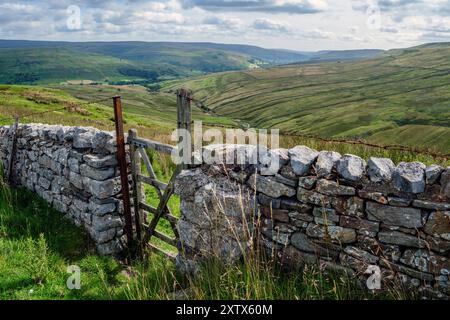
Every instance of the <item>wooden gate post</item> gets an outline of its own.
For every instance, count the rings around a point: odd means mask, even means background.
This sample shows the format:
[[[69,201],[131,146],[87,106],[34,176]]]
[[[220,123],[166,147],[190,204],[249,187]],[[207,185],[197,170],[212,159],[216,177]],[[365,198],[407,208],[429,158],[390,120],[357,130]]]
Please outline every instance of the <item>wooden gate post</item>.
[[[189,91],[185,89],[179,89],[177,92],[177,129],[184,129],[191,134],[190,141],[183,141],[184,146],[183,150],[190,148],[191,160],[192,164],[193,140],[191,126],[192,119],[191,116],[191,95]],[[185,163],[180,164],[183,170],[189,166]],[[178,144],[181,140],[181,136],[179,133],[178,140]]]
[[[142,242],[141,223],[143,222],[143,218],[142,209],[140,208],[140,204],[142,201],[141,187],[141,183],[138,176],[141,172],[141,158],[138,150],[133,143],[130,143],[130,156],[132,169],[133,193],[134,214],[135,222],[136,233],[137,247],[139,256],[142,256]],[[130,129],[129,132],[129,139],[137,139],[137,133],[136,129]]]
[[[125,142],[123,123],[122,112],[121,97],[117,96],[113,98],[115,118],[116,135],[117,147],[117,158],[119,166],[120,171],[122,195],[123,206],[124,210],[125,222],[125,232],[127,239],[128,251],[128,255],[132,246],[133,240],[131,211],[130,196],[127,165],[126,159]]]

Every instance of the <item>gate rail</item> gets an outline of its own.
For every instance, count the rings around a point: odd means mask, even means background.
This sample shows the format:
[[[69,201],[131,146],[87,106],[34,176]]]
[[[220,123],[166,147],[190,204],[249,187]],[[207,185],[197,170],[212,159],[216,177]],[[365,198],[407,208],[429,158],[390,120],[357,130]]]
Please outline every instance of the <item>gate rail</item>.
[[[139,137],[135,129],[129,130],[127,142],[130,148],[131,171],[132,181],[132,196],[134,207],[134,228],[131,226],[126,226],[126,230],[131,227],[134,232],[133,243],[129,248],[134,247],[141,258],[144,254],[146,249],[153,251],[161,252],[170,258],[174,259],[175,255],[151,243],[152,237],[179,249],[179,236],[177,226],[178,219],[172,212],[168,204],[169,201],[174,192],[174,185],[177,175],[187,166],[184,164],[178,164],[168,183],[163,182],[158,179],[153,168],[151,161],[147,153],[147,149],[170,156],[178,147]],[[187,90],[181,89],[177,91],[177,128],[191,130],[191,115],[190,94]],[[142,191],[143,185],[148,185],[154,187],[159,199],[159,204],[155,207],[147,203]],[[175,237],[166,234],[157,230],[158,223],[162,219],[167,220],[170,225]],[[144,165],[147,175],[142,172],[142,164]],[[122,193],[127,192],[127,188],[123,188]],[[152,219],[148,219],[150,215],[153,215]],[[182,139],[179,134],[179,143]]]

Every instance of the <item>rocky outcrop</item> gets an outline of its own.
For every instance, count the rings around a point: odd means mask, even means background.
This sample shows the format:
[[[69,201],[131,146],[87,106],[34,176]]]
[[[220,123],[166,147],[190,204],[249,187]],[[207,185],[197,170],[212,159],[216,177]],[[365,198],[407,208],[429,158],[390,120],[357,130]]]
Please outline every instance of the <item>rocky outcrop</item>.
[[[102,131],[92,128],[56,126],[37,124],[19,125],[17,133],[17,151],[12,176],[15,184],[22,186],[36,193],[77,225],[83,227],[94,241],[99,253],[105,255],[119,255],[123,249],[123,222],[120,207],[120,200],[116,197],[120,191],[119,171],[117,167],[115,138],[113,133]],[[0,127],[0,160],[4,168],[8,167],[9,154],[11,150],[12,132],[11,127]]]
[[[212,255],[221,257],[226,262],[238,261],[252,245],[259,244],[291,267],[305,263],[317,263],[326,269],[342,271],[365,282],[367,268],[374,265],[382,269],[384,286],[392,279],[399,279],[403,285],[430,297],[447,299],[450,293],[449,268],[450,240],[450,212],[449,208],[450,170],[437,166],[426,166],[419,163],[400,163],[397,167],[390,159],[370,158],[367,163],[359,157],[324,151],[318,152],[306,147],[297,147],[285,152],[279,171],[269,175],[259,175],[259,164],[242,166],[232,165],[217,167],[203,165],[184,171],[178,179],[176,191],[181,197],[182,203],[180,233],[187,232],[181,239],[186,251],[181,251],[178,257],[178,265],[194,267],[199,261]],[[211,219],[215,221],[215,227],[208,223]],[[226,199],[234,199],[225,205]],[[197,236],[203,239],[194,241]],[[221,196],[214,198],[213,193]]]

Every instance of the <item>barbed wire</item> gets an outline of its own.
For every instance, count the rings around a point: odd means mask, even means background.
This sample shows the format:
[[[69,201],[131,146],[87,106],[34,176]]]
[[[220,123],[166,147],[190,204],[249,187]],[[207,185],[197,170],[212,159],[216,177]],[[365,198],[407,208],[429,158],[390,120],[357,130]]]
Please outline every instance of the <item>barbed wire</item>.
[[[279,131],[284,135],[291,137],[296,137],[305,139],[309,139],[321,141],[327,143],[333,143],[355,145],[359,145],[374,148],[387,150],[407,152],[431,156],[436,158],[440,158],[446,160],[450,159],[450,154],[440,153],[428,150],[425,150],[417,148],[400,145],[384,145],[372,143],[357,139],[338,139],[332,138],[322,137],[318,135],[309,135],[286,132]],[[188,96],[189,101],[194,102],[198,108],[205,112],[205,111],[219,117],[222,117],[213,110],[207,107],[204,100],[199,100],[192,96]],[[244,123],[235,119],[237,127],[247,131],[250,127],[249,123]],[[178,94],[178,92],[168,91],[165,93],[173,93]]]

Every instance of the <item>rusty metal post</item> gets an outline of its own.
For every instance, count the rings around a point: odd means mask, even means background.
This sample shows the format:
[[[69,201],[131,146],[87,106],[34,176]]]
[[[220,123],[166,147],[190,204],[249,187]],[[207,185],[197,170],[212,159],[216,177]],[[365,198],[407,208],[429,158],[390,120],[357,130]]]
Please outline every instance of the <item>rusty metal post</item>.
[[[122,113],[121,96],[117,96],[113,98],[115,118],[116,136],[117,146],[117,158],[119,166],[120,172],[122,191],[122,197],[125,221],[125,232],[127,239],[128,249],[128,253],[131,248],[133,241],[132,223],[131,208],[128,175],[126,156],[125,142]]]

